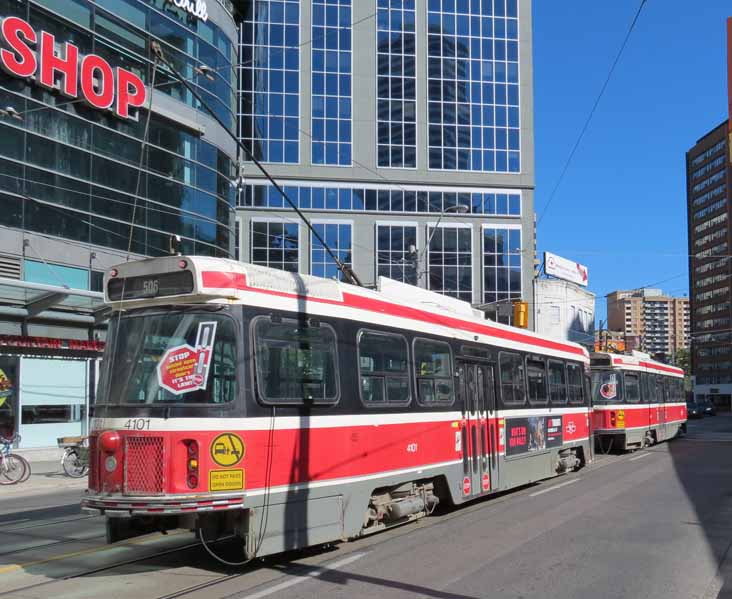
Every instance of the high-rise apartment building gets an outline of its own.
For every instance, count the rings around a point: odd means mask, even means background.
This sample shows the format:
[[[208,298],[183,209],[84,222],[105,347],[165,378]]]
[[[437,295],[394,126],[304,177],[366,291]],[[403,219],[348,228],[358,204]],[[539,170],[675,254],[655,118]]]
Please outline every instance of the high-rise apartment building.
[[[732,183],[732,155],[729,150],[732,137],[732,16],[727,21],[727,119],[700,138],[686,153],[689,277],[692,341],[691,364],[694,377],[694,392],[696,396],[713,400],[719,406],[729,408],[732,403],[732,260],[730,260],[732,239],[730,191]]]
[[[696,383],[695,392],[699,395],[732,395],[732,305],[731,301],[732,281],[732,263],[729,259],[730,252],[730,207],[729,196],[731,169],[728,148],[728,122],[725,121],[703,137],[686,153],[688,214],[689,283],[691,297],[692,369]]]
[[[689,307],[688,298],[664,296],[661,289],[646,289],[623,291],[615,291],[607,295],[607,309],[608,327],[610,331],[620,332],[627,338],[639,340],[639,349],[663,360],[673,360],[679,350],[688,348],[690,336]]]
[[[343,262],[351,265],[364,283],[372,284],[380,274],[478,304],[494,304],[530,296],[534,249],[534,164],[531,23],[531,0],[244,0],[236,3],[240,10],[239,137],[264,164]],[[238,210],[241,260],[325,277],[340,276],[324,249],[250,161],[244,160]]]

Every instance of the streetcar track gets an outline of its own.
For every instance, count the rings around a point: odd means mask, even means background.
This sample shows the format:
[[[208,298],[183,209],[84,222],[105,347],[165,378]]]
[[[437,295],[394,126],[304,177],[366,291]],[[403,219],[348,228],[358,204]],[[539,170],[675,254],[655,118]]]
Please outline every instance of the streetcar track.
[[[2,592],[5,593],[22,593],[31,590],[44,587],[62,582],[90,576],[95,574],[138,563],[159,558],[168,555],[189,550],[202,545],[199,541],[178,547],[172,548],[149,555],[134,558],[99,567],[49,580],[44,581]],[[21,568],[26,567],[21,564]]]
[[[100,518],[100,516],[81,516],[81,517],[61,519],[26,525],[8,529],[4,528],[2,522],[0,522],[0,533],[11,533],[49,526],[57,524],[63,524],[87,520],[95,518]]]
[[[0,558],[10,555],[19,554],[30,551],[57,547],[61,545],[73,543],[88,543],[92,542],[96,539],[100,539],[105,537],[105,534],[100,534],[84,539],[52,539],[52,542],[25,547],[3,552],[0,552]]]
[[[479,498],[466,504],[451,507],[450,511],[440,514],[439,519],[430,522],[423,518],[413,522],[385,530],[383,536],[355,538],[344,543],[330,543],[315,547],[305,548],[296,552],[301,554],[300,558],[312,557],[313,553],[329,554],[324,548],[335,546],[353,546],[352,551],[346,551],[345,556],[361,549],[372,550],[401,537],[418,532],[422,527],[409,525],[440,526],[448,525],[452,521],[482,510],[494,512],[502,507],[506,502],[520,499],[529,500],[534,498],[529,491],[536,488],[536,484],[528,484],[521,487],[501,492],[496,496]],[[178,547],[172,548],[152,554],[122,561],[7,591],[11,593],[20,593],[66,581],[79,579],[131,565],[146,562],[170,555],[201,547],[201,543],[198,541]],[[163,595],[155,599],[177,599],[198,591],[208,589],[245,576],[261,569],[271,570],[267,564],[260,559],[255,558],[246,564],[245,571],[227,574],[220,577]],[[613,456],[618,459],[602,460],[601,468],[606,466],[629,464],[631,455]],[[284,563],[286,568],[288,564],[295,568],[317,568],[328,560],[311,564],[297,564],[285,558]],[[262,584],[272,584],[289,579],[290,575],[279,570],[280,575]],[[569,478],[568,482],[550,486],[559,486],[580,481],[576,476],[566,475],[548,480]],[[73,522],[77,520],[91,519],[97,516],[86,517],[55,521],[53,523]],[[597,469],[595,464],[593,468],[583,469],[583,474],[592,476]],[[19,529],[47,526],[52,523],[44,523]],[[361,545],[360,541],[367,541],[366,545]],[[61,543],[41,547],[52,547]],[[213,541],[214,544],[222,541]]]

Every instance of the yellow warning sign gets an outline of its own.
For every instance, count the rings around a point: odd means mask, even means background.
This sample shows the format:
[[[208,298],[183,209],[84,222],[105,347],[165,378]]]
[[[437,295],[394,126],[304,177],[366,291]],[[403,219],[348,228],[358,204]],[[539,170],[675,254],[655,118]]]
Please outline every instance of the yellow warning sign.
[[[244,443],[240,437],[233,433],[228,432],[218,435],[213,441],[210,448],[210,453],[213,460],[216,464],[225,467],[230,467],[235,465],[244,457],[245,449]]]
[[[244,469],[238,469],[236,470],[211,470],[209,473],[209,491],[231,491],[244,489]]]
[[[624,410],[619,410],[617,411],[616,422],[616,427],[619,428],[625,428],[625,415]]]

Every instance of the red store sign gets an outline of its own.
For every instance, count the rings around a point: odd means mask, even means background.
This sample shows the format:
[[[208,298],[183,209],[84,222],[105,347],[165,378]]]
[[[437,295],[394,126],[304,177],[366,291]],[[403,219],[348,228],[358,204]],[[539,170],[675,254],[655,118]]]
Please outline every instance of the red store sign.
[[[43,349],[80,351],[103,352],[106,343],[100,341],[78,340],[28,336],[6,335],[0,335],[0,348],[5,347],[9,347],[25,349]]]
[[[143,82],[135,73],[120,67],[113,68],[104,58],[94,54],[80,56],[78,47],[68,42],[64,43],[60,53],[56,52],[56,41],[53,35],[44,31],[36,32],[27,21],[16,17],[4,17],[0,22],[0,68],[15,77],[32,79],[39,85],[52,90],[57,90],[65,96],[73,99],[82,98],[94,108],[111,111],[121,118],[131,118],[131,109],[143,106],[148,93]]]

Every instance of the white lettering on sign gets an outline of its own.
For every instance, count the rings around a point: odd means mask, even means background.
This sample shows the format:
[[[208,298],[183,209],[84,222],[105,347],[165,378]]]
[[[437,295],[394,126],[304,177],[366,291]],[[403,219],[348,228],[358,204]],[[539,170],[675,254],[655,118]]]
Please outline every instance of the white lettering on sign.
[[[59,45],[60,51],[56,50],[55,36],[45,31],[36,32],[29,23],[18,17],[0,18],[0,69],[15,77],[33,80],[36,84],[48,89],[57,90],[63,95],[73,99],[81,97],[88,105],[101,110],[110,110],[120,118],[132,118],[131,110],[143,106],[147,97],[147,91],[143,81],[131,71],[120,67],[114,68],[102,57],[92,54],[81,56],[77,46],[68,42]]]
[[[207,4],[202,0],[168,0],[173,4],[205,22],[208,20]]]

